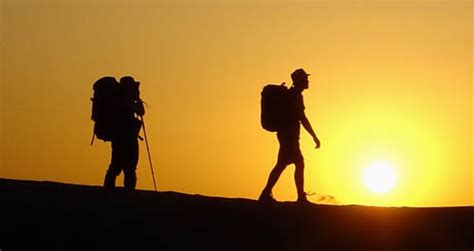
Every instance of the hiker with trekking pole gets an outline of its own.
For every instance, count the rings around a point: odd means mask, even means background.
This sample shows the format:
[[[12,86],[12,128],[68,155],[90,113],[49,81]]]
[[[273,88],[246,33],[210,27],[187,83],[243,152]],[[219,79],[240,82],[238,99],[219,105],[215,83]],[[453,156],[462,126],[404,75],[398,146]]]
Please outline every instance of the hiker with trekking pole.
[[[150,163],[155,191],[156,191],[156,186],[148,142],[143,119],[143,116],[145,112],[143,102],[140,98],[139,86],[141,82],[135,81],[133,77],[127,76],[121,78],[119,83],[112,77],[104,77],[96,81],[93,87],[94,91],[92,110],[92,118],[95,122],[94,127],[94,134],[91,144],[93,143],[94,137],[111,142],[112,152],[111,161],[105,176],[104,183],[104,188],[115,188],[116,178],[123,170],[124,176],[124,187],[130,190],[134,190],[137,182],[136,173],[136,168],[139,156],[139,150],[138,139],[144,140],[138,135],[143,126],[146,146]]]

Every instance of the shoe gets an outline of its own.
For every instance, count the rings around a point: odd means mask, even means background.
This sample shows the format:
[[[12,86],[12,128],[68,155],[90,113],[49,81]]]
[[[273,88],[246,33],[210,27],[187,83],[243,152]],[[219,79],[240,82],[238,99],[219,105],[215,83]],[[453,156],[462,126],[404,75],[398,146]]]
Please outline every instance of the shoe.
[[[272,202],[277,202],[273,197],[271,193],[263,193],[262,191],[262,193],[259,197],[258,201],[261,202],[265,203]]]
[[[297,199],[297,203],[300,204],[310,204],[311,202],[304,197],[301,197]]]
[[[302,204],[307,204],[311,203],[307,198],[307,194],[305,193],[303,194],[298,196],[297,203]]]

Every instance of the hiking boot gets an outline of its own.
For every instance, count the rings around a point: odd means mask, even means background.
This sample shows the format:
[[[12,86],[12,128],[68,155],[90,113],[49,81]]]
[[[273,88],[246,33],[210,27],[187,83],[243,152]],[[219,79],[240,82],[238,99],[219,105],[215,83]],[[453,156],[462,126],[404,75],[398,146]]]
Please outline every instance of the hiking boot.
[[[301,197],[297,199],[297,203],[302,204],[310,204],[311,202],[305,197]]]
[[[305,193],[303,194],[298,196],[297,203],[302,204],[306,204],[311,203],[307,198],[307,194]]]
[[[262,191],[262,193],[259,197],[258,201],[261,202],[265,203],[272,202],[277,202],[273,197],[271,193],[263,193]]]

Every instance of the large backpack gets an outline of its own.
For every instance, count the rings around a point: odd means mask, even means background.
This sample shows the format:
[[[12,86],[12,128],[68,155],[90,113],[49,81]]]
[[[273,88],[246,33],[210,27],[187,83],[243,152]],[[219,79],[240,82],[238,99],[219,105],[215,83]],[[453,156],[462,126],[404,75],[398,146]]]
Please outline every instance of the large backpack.
[[[120,92],[119,84],[114,77],[103,77],[96,81],[93,86],[93,90],[94,92],[92,100],[92,114],[91,118],[94,122],[94,135],[98,138],[105,141],[110,141],[114,138],[117,118],[118,113],[117,108],[118,101],[116,100],[119,98]]]
[[[264,129],[271,132],[275,132],[280,130],[284,126],[287,121],[288,109],[288,88],[283,84],[279,85],[269,84],[264,87],[261,93],[261,124]]]

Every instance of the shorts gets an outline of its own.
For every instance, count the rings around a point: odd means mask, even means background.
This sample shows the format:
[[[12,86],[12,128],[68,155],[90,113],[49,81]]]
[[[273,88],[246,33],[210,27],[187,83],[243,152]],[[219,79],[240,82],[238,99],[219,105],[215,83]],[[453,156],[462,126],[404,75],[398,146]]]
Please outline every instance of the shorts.
[[[296,134],[278,132],[277,135],[280,146],[278,154],[278,163],[286,165],[294,163],[302,163],[304,160],[300,149],[299,142],[299,136]]]

